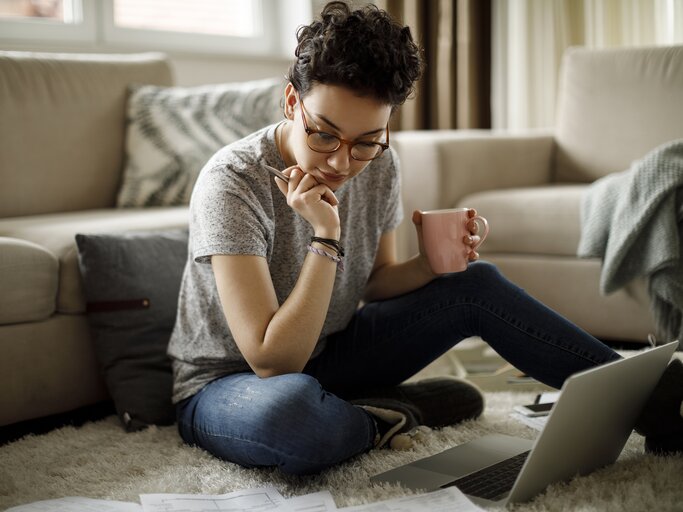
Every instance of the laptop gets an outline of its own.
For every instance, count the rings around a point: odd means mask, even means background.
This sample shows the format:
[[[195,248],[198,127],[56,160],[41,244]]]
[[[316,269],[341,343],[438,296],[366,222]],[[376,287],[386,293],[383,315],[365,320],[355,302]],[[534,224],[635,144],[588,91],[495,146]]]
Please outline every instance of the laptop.
[[[529,501],[552,483],[588,473],[615,462],[631,434],[640,412],[659,380],[678,345],[678,340],[665,345],[640,352],[633,356],[578,373],[567,379],[542,431],[534,441],[499,434],[489,435],[371,477],[371,481],[379,483],[396,483],[410,488],[430,491],[455,485],[474,502],[486,506]]]

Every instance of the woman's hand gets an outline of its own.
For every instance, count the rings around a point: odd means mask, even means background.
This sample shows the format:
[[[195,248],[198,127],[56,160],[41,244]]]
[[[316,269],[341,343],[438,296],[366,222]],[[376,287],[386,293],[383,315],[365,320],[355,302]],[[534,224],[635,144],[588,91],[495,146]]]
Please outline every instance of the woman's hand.
[[[476,221],[472,222],[468,221],[468,225],[470,232],[470,236],[464,240],[465,244],[471,246],[468,255],[469,261],[474,261],[478,259],[480,255],[475,251],[472,247],[476,246],[480,241],[480,237],[477,235],[479,227]],[[471,219],[477,215],[476,209],[468,209],[468,218]]]
[[[311,175],[302,171],[298,166],[293,166],[282,171],[290,178],[288,184],[276,177],[275,182],[282,193],[286,196],[288,205],[304,218],[313,228],[316,235],[338,239],[340,232],[340,221],[338,211],[338,200],[331,189],[325,185],[320,183]]]

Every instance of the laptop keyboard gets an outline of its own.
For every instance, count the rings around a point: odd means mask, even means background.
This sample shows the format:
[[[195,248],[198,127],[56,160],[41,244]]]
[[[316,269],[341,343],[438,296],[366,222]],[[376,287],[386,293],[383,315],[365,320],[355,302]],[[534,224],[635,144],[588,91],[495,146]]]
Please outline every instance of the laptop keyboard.
[[[456,486],[464,493],[470,495],[494,501],[501,499],[510,491],[530,451],[526,451],[517,455],[471,474],[453,481],[440,487],[445,487]]]

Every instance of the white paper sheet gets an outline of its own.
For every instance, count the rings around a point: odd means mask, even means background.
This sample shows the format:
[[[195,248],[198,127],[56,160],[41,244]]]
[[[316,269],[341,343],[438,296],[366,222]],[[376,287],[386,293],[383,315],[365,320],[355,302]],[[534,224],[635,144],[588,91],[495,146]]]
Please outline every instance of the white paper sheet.
[[[538,397],[538,403],[544,403],[555,402],[559,400],[560,395],[561,391],[548,391],[550,392],[545,392],[541,393]]]
[[[548,419],[548,415],[544,416],[533,417],[527,416],[517,412],[512,412],[508,415],[512,418],[538,431],[542,431],[545,426]]]
[[[329,491],[322,491],[305,495],[293,497],[286,500],[286,502],[292,512],[324,512],[337,510],[333,497]]]
[[[455,486],[420,495],[405,497],[339,509],[345,512],[451,512],[455,511],[462,512],[484,512],[484,510],[473,503],[459,490]]]
[[[517,412],[511,412],[510,417],[538,431],[542,431],[548,421],[548,415],[535,417],[530,417]],[[555,402],[559,399],[560,391],[551,391],[542,393],[538,396],[537,403],[546,403]]]
[[[93,499],[82,497],[65,497],[63,498],[39,501],[10,508],[5,512],[139,512],[143,510],[141,506],[136,503],[107,500]]]
[[[142,494],[140,498],[144,512],[218,512],[222,511],[239,512],[287,511],[291,510],[280,493],[273,487],[258,488],[242,490],[220,495],[184,494]]]

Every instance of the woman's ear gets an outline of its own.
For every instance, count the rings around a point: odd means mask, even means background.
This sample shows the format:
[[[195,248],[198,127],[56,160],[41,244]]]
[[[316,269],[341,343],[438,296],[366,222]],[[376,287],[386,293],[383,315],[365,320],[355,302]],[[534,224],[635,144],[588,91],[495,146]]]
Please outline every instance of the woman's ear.
[[[285,88],[285,117],[290,120],[290,121],[294,119],[294,108],[298,100],[298,96],[295,89],[290,81]]]
[[[293,120],[294,118],[294,108],[297,102],[297,95],[293,85],[289,82],[286,87],[284,94],[284,115],[286,119]]]

